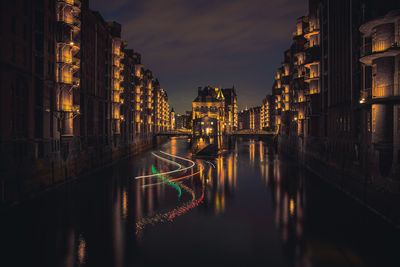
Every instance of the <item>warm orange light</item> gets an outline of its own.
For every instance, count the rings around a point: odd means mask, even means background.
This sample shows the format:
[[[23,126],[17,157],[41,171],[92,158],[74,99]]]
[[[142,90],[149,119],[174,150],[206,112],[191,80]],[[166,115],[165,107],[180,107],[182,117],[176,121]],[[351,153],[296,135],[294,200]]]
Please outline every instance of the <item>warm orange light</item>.
[[[168,180],[172,182],[182,180],[196,175],[200,173],[201,171],[201,170],[197,172],[189,175],[173,179]]]
[[[295,206],[294,201],[292,198],[290,201],[290,207],[289,205],[290,213],[292,216],[294,213]]]

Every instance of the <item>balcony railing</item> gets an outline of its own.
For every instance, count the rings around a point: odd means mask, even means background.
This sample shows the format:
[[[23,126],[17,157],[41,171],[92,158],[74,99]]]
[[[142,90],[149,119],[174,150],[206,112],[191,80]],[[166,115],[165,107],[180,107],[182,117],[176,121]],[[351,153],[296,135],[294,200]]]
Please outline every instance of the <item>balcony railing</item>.
[[[390,84],[392,85],[375,86],[377,87],[362,89],[360,92],[360,103],[364,103],[368,100],[375,99],[381,99],[393,97],[399,97],[400,95],[400,88],[399,84]]]
[[[58,62],[61,63],[75,65],[73,66],[79,67],[80,65],[80,60],[79,58],[71,57],[62,56]]]
[[[399,88],[399,84],[392,84],[390,85],[376,86],[373,88],[372,89],[372,98],[382,98],[394,96],[400,96]]]
[[[58,33],[57,38],[57,43],[65,45],[68,45],[74,48],[79,48],[80,46],[80,41],[79,36],[74,36],[76,37],[71,38],[71,32],[69,31],[64,31],[62,30]]]
[[[60,58],[58,61],[59,63],[72,64],[73,59],[71,58],[73,57],[71,57],[62,56],[58,58]]]
[[[64,14],[65,15],[61,15],[58,20],[63,23],[70,26],[80,28],[81,26],[81,22],[78,16],[75,15],[71,16],[67,16]]]
[[[311,45],[310,42],[308,42],[304,44],[304,49],[308,49],[317,48],[319,47],[319,44],[315,44]]]
[[[316,79],[320,78],[319,74],[318,73],[310,72],[312,73],[306,73],[305,76],[306,81],[308,78],[308,80],[312,79]]]
[[[361,46],[360,51],[360,56],[363,57],[378,53],[384,52],[390,49],[395,48],[399,49],[400,47],[400,43],[398,42],[394,42],[392,38],[387,38],[389,39],[382,40],[378,40],[371,43],[371,42],[366,43]]]
[[[304,30],[304,32],[305,34],[319,31],[319,29],[315,27],[306,27]]]
[[[62,83],[71,85],[75,86],[79,86],[80,84],[80,78],[76,77],[65,76],[61,77],[58,81]]]

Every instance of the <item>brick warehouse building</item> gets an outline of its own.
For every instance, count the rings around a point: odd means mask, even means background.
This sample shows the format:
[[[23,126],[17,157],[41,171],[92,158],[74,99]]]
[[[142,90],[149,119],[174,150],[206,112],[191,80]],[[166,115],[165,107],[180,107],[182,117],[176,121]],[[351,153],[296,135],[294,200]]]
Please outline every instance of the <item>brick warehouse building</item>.
[[[0,81],[2,86],[0,94],[0,144],[1,150],[0,177],[0,203],[7,203],[16,201],[30,192],[34,192],[72,178],[94,167],[103,165],[127,154],[137,152],[154,142],[153,133],[170,130],[170,114],[167,95],[164,89],[156,94],[152,89],[160,86],[156,79],[147,79],[145,85],[143,76],[151,71],[144,71],[140,55],[127,47],[126,43],[121,38],[121,25],[115,22],[106,22],[99,13],[90,10],[88,1],[70,0],[50,0],[34,1],[21,0],[1,2],[0,37],[4,48],[0,53]],[[153,127],[151,117],[161,118],[158,125]]]
[[[263,101],[262,112],[262,124],[266,129],[267,119],[265,112],[272,104],[275,121],[273,127],[278,128],[282,140],[281,145],[289,150],[294,146],[304,153],[317,158],[324,154],[326,161],[353,170],[352,162],[374,162],[379,159],[378,153],[382,155],[381,162],[393,162],[389,166],[375,167],[389,172],[385,174],[377,172],[376,176],[396,176],[398,154],[393,147],[398,143],[394,129],[397,124],[396,106],[392,104],[398,94],[397,59],[399,21],[395,11],[386,13],[400,5],[396,2],[388,1],[383,5],[375,1],[347,1],[309,0],[309,16],[298,18],[296,25],[296,30],[293,34],[293,43],[290,49],[284,52],[284,59],[282,65],[277,71],[272,91]],[[379,102],[387,100],[392,103],[384,105]],[[374,136],[379,141],[371,142]],[[378,122],[381,127],[375,127]]]
[[[400,22],[400,1],[387,1],[309,0],[309,15],[297,19],[296,30],[293,34],[293,42],[289,50],[285,51],[282,65],[278,68],[272,90],[263,101],[262,125],[268,125],[266,111],[272,107],[274,121],[272,127],[278,129],[279,145],[280,151],[296,155],[302,163],[326,178],[330,179],[345,190],[386,216],[393,218],[400,215],[386,209],[397,198],[400,179],[400,139],[399,90]],[[380,201],[375,203],[378,196]]]

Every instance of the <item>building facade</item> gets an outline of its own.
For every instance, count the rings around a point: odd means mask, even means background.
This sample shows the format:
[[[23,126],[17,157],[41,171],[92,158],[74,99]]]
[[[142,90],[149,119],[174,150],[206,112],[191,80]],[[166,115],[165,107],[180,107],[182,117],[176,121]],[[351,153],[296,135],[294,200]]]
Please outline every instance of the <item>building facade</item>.
[[[393,218],[393,213],[386,213],[385,204],[397,198],[400,173],[400,118],[399,102],[400,98],[399,86],[400,52],[400,1],[354,0],[310,0],[308,15],[297,19],[290,48],[284,52],[282,65],[277,69],[271,93],[263,99],[261,109],[262,129],[277,130],[279,151],[287,153],[298,158],[307,166],[349,192],[386,216]],[[360,188],[367,192],[362,196]],[[336,177],[347,177],[340,180]]]
[[[221,89],[225,103],[225,113],[226,123],[225,128],[226,126],[226,132],[230,134],[234,133],[237,130],[238,126],[238,114],[237,97],[236,92],[234,87],[230,88]]]
[[[248,108],[241,110],[238,114],[238,130],[246,130],[250,129],[250,114]]]
[[[225,102],[223,96],[222,90],[218,88],[214,88],[207,86],[203,88],[199,87],[198,90],[198,95],[192,103],[192,109],[193,131],[194,136],[218,136],[222,135],[225,131]]]
[[[260,131],[262,130],[261,117],[261,107],[259,106],[255,107],[253,107],[249,109],[249,125],[250,130],[255,132]]]
[[[199,87],[198,90],[198,95],[192,103],[192,111],[193,129],[202,128],[201,126],[197,127],[197,124],[204,125],[204,118],[212,118],[212,124],[216,123],[215,128],[212,132],[213,135],[231,134],[237,130],[238,125],[237,102],[237,96],[234,87],[226,89],[220,88],[215,88],[208,86],[203,88]],[[198,133],[209,134],[210,130],[208,132],[204,129]]]
[[[100,14],[89,9],[89,1],[69,0],[53,0],[33,1],[21,0],[21,1],[0,2],[1,22],[0,38],[4,47],[0,53],[0,79],[2,86],[0,93],[0,144],[1,150],[0,177],[0,202],[13,202],[28,192],[35,191],[77,176],[92,168],[97,167],[150,144],[155,134],[170,129],[170,113],[166,91],[152,77],[151,71],[144,71],[140,55],[129,48],[127,43],[121,39],[121,25],[116,22],[106,22]]]
[[[377,168],[381,174],[386,176],[392,173],[400,175],[400,149],[399,145],[400,141],[400,89],[399,85],[400,79],[400,10],[394,10],[380,17],[368,21],[361,25],[360,30],[362,34],[362,41],[360,61],[363,65],[363,84],[359,101],[363,111],[362,117],[363,125],[363,141],[369,145],[367,150],[371,156],[368,160],[377,163]]]

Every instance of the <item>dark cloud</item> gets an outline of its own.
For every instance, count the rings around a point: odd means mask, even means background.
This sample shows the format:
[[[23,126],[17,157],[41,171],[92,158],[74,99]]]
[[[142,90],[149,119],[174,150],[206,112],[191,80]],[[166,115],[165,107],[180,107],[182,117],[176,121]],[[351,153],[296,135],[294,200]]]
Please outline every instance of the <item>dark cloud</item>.
[[[112,0],[91,1],[91,6],[94,10],[98,10],[104,15],[106,19],[119,21],[123,26],[123,37],[131,47],[141,53],[145,65],[153,71],[169,94],[170,102],[179,112],[190,109],[191,103],[197,92],[196,88],[207,84],[226,87],[234,84],[238,90],[240,107],[256,105],[260,104],[262,98],[271,88],[274,71],[280,64],[283,52],[290,44],[291,33],[294,29],[296,18],[306,14],[307,6],[307,0],[220,0],[216,1],[208,0],[148,0],[142,1]]]

